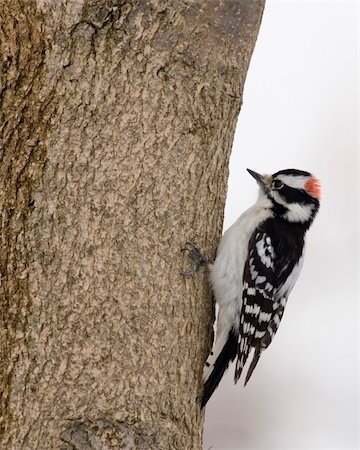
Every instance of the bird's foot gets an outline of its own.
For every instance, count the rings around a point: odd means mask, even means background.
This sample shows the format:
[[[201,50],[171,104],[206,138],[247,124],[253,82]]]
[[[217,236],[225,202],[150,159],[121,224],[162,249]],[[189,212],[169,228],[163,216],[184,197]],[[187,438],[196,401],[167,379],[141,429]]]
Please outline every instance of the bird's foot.
[[[202,267],[207,265],[208,263],[207,259],[194,244],[190,242],[186,242],[184,248],[182,248],[182,251],[188,251],[193,261],[192,267],[188,271],[182,272],[182,276],[183,275],[187,277],[191,277],[195,275]]]

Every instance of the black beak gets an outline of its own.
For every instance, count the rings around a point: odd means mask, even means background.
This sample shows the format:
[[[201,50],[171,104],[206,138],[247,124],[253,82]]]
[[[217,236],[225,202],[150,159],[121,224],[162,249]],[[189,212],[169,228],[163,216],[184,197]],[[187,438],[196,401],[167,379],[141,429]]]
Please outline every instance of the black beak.
[[[258,183],[262,185],[264,185],[264,183],[263,176],[260,174],[252,170],[248,169],[247,170],[251,176],[253,176]]]

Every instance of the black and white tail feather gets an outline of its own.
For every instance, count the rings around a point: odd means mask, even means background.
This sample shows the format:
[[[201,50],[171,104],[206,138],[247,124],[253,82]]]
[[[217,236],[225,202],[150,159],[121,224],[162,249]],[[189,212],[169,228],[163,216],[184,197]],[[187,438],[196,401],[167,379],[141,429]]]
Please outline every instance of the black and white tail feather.
[[[205,364],[203,376],[203,394],[200,405],[205,406],[221,380],[230,363],[236,359],[234,382],[238,381],[249,356],[253,351],[253,355],[245,380],[245,385],[249,380],[263,352],[270,344],[279,327],[289,295],[301,271],[303,260],[304,237],[319,208],[320,190],[319,182],[310,173],[293,169],[289,169],[263,176],[249,170],[250,174],[257,180],[260,190],[258,201],[250,208],[226,231],[221,240],[215,262],[209,265],[211,283],[218,307],[216,338],[211,352]]]
[[[204,407],[217,387],[230,363],[234,360],[237,354],[238,336],[236,332],[232,329],[225,335],[221,336],[221,339],[217,340],[213,349],[206,363],[205,364],[203,376],[203,392],[201,400],[201,406]]]

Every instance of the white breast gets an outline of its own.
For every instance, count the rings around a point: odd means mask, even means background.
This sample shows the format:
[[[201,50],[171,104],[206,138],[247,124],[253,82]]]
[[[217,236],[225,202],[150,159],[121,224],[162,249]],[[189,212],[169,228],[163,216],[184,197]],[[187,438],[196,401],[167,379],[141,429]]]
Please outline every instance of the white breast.
[[[265,220],[272,217],[271,202],[265,197],[261,196],[257,203],[243,213],[239,218],[224,234],[220,242],[215,262],[209,266],[210,272],[210,279],[217,303],[221,309],[222,319],[226,322],[229,320],[233,321],[236,313],[240,311],[242,304],[242,293],[244,265],[247,258],[249,240],[256,227]]]

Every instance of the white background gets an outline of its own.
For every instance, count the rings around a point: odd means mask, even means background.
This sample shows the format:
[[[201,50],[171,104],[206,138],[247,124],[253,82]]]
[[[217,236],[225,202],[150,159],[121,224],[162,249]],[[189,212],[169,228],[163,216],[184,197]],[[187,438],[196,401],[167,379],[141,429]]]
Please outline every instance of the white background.
[[[208,404],[206,411],[204,450],[267,449],[360,449],[359,388],[360,379],[359,366],[359,203],[360,55],[360,4],[356,2],[267,1],[262,24],[245,85],[244,102],[238,124],[233,150],[224,228],[228,228],[244,210],[254,202],[257,196],[256,182],[244,171],[247,167],[262,173],[272,173],[281,169],[296,168],[310,171],[322,181],[322,202],[320,212],[308,234],[307,251],[303,272],[290,297],[282,324],[272,344],[263,354],[248,386],[244,389],[241,384],[233,386],[232,379],[234,370],[232,366]]]

